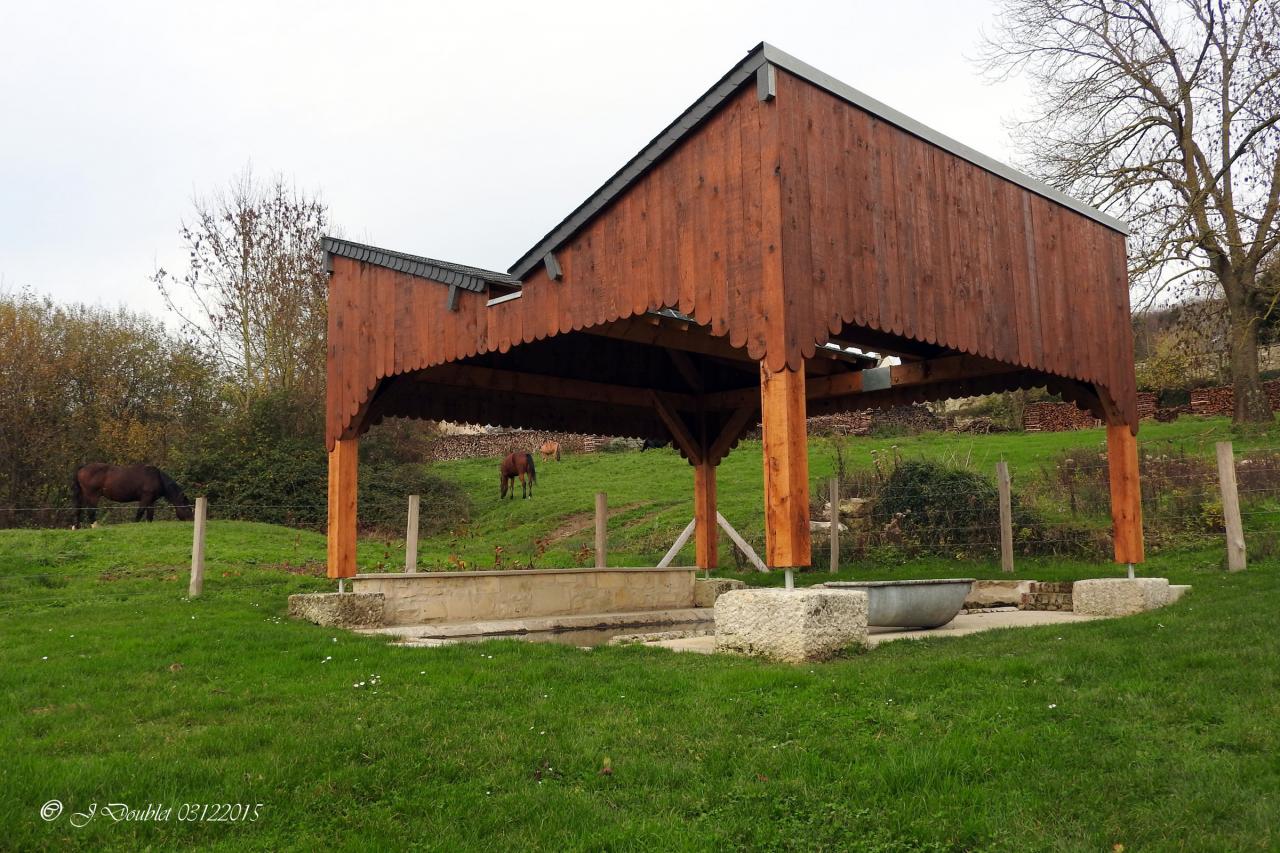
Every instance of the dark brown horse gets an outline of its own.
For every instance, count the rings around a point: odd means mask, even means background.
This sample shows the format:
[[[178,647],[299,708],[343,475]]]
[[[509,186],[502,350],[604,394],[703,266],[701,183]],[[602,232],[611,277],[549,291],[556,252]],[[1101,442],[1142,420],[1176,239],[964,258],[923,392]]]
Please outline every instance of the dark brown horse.
[[[190,521],[194,516],[190,501],[175,481],[157,468],[147,465],[117,466],[95,461],[79,467],[74,474],[71,489],[76,512],[75,527],[80,527],[84,508],[88,506],[90,524],[95,522],[98,503],[103,497],[116,502],[139,502],[134,521],[141,521],[145,513],[147,521],[154,520],[154,503],[163,496],[172,505],[179,520]]]
[[[522,499],[533,496],[533,486],[536,482],[536,474],[532,454],[527,453],[511,453],[503,460],[500,466],[500,498],[507,498],[508,486],[514,499],[514,481],[518,476],[522,487]],[[526,476],[528,480],[526,495]]]

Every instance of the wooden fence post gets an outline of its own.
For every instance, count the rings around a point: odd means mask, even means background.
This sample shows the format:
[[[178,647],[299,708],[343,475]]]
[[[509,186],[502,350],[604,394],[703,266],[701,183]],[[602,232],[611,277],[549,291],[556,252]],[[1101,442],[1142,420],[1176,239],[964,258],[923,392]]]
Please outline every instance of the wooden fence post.
[[[1216,443],[1217,463],[1226,534],[1228,570],[1232,572],[1241,571],[1246,568],[1246,549],[1241,520],[1232,442],[1227,441]]]
[[[830,528],[830,572],[835,574],[839,569],[839,533],[840,517],[839,508],[840,494],[838,478],[832,477],[829,481],[829,494],[830,510],[829,514]]]
[[[408,514],[406,538],[405,572],[415,572],[417,567],[417,555],[419,528],[419,516],[420,496],[415,494],[408,497]]]
[[[595,496],[595,548],[596,568],[605,568],[607,560],[606,550],[607,544],[607,493],[598,491]]]
[[[1014,572],[1014,565],[1011,496],[1011,479],[1007,462],[1001,460],[997,465],[997,477],[999,494],[1000,554],[1002,572]]]
[[[196,498],[194,512],[193,539],[191,571],[188,598],[195,598],[201,596],[203,589],[204,561],[205,553],[205,537],[207,513],[207,497],[202,496]]]

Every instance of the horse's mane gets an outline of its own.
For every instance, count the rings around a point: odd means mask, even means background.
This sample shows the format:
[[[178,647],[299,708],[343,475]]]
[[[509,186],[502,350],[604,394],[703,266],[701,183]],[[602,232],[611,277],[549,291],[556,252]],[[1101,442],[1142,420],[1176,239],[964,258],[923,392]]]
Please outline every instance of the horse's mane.
[[[166,498],[172,504],[186,503],[187,501],[185,494],[177,482],[163,471],[157,468],[156,471],[160,479]]]

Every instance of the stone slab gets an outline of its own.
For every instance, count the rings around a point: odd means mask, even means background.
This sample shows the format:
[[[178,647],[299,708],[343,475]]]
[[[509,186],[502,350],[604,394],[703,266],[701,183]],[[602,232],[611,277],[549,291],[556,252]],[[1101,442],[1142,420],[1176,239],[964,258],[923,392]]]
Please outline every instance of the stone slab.
[[[750,655],[794,663],[831,658],[852,646],[865,646],[867,634],[868,597],[864,591],[745,589],[727,592],[717,599],[714,610],[716,628],[715,651]]]
[[[1156,609],[1164,606],[1170,602],[1170,586],[1166,578],[1107,578],[1076,581],[1072,591],[1074,612],[1083,614],[1101,616],[1125,616]]]
[[[288,599],[288,617],[312,622],[319,625],[350,628],[380,626],[383,622],[385,597],[380,593],[367,593],[345,592],[341,593],[315,593],[290,595]]]
[[[975,580],[965,600],[963,607],[967,610],[972,610],[996,607],[1018,607],[1021,603],[1023,594],[1029,593],[1033,580]]]
[[[716,600],[720,595],[732,590],[745,589],[747,585],[740,580],[723,578],[712,578],[708,579],[694,579],[694,606],[699,608],[706,607],[713,607]]]
[[[383,618],[386,625],[412,625],[434,622],[447,623],[693,607],[695,568],[629,568],[397,573],[363,574],[351,579],[354,591],[381,593],[386,597]]]
[[[1185,594],[1191,590],[1191,585],[1176,585],[1170,584],[1169,589],[1169,598],[1168,603],[1171,604],[1176,602],[1182,598]]]
[[[906,629],[870,628],[867,637],[867,645],[873,647],[896,640],[922,639],[936,637],[957,637],[994,629],[1011,629],[1052,625],[1068,625],[1092,621],[1100,617],[1071,613],[1033,611],[1009,610],[962,614],[942,628],[920,630]],[[684,638],[649,642],[648,646],[676,651],[710,654],[716,651],[714,636],[697,636]]]

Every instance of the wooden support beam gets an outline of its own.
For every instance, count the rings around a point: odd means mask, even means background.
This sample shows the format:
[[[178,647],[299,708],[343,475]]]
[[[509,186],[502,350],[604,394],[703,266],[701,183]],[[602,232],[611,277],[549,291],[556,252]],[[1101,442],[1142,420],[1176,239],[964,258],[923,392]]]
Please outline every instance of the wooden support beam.
[[[806,381],[806,399],[815,401],[874,392],[870,386],[875,382],[875,390],[931,384],[1019,371],[1024,368],[975,356],[959,355],[900,365],[845,372],[811,378]],[[744,404],[754,396],[754,388],[707,394],[703,401],[709,410],[733,408]]]
[[[645,388],[619,385],[463,364],[446,364],[426,370],[417,378],[418,382],[507,393],[514,393],[649,409],[652,404],[652,390]],[[666,404],[673,409],[697,411],[698,399],[688,394],[663,392]]]
[[[811,541],[809,523],[808,463],[806,433],[805,376],[803,370],[770,371],[767,364],[762,363],[760,388],[763,434],[766,546],[766,561],[770,568],[808,567],[811,563]]]
[[[344,578],[356,575],[357,484],[358,472],[358,438],[349,438],[336,441],[334,448],[329,454],[328,511],[328,566],[327,573],[329,578]]]
[[[707,457],[712,463],[717,465],[729,452],[733,444],[755,418],[759,408],[754,399],[751,402],[740,407],[733,412],[707,450]]]
[[[1114,559],[1118,564],[1136,564],[1144,561],[1141,496],[1136,438],[1128,425],[1123,423],[1114,423],[1107,426],[1108,457],[1114,538]]]
[[[650,390],[649,395],[653,406],[671,434],[676,445],[685,455],[692,464],[699,465],[703,460],[702,445],[695,440],[688,427],[671,402],[671,395]]]
[[[705,389],[705,384],[699,370],[687,353],[681,350],[667,349],[666,353],[691,391],[698,394],[702,393]]]
[[[716,465],[707,459],[694,466],[694,509],[696,566],[709,571],[718,567],[718,539],[716,477]]]

